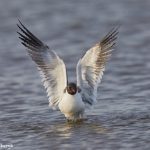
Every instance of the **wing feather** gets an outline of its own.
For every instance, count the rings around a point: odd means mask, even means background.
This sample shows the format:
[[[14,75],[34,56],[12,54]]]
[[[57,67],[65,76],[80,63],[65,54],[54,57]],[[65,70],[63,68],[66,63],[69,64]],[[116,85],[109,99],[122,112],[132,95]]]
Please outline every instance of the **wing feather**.
[[[20,24],[17,24],[20,30],[20,32],[16,32],[19,34],[19,38],[20,38],[22,42],[21,43],[26,47],[28,52],[32,59],[36,64],[42,78],[42,80],[43,84],[46,89],[47,94],[49,99],[50,106],[54,107],[52,108],[57,108],[59,103],[60,102],[65,88],[66,88],[67,84],[67,77],[66,68],[64,63],[62,59],[60,59],[56,53],[54,51],[50,50],[48,46],[46,45],[41,41],[34,35],[19,21]]]
[[[105,70],[105,65],[108,59],[111,55],[111,53],[115,46],[118,33],[118,27],[115,27],[98,43],[86,52],[84,56],[80,59],[77,65],[76,71],[77,73],[77,85],[82,89],[81,93],[83,102],[86,104],[91,105],[96,101],[97,91],[98,84],[99,84],[102,78],[104,70]]]

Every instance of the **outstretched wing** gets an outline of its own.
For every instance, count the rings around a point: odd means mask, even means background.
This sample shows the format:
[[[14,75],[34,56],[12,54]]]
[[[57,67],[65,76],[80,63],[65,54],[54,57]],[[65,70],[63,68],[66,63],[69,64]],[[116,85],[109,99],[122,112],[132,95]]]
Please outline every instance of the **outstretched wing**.
[[[111,54],[111,51],[114,49],[116,38],[117,40],[118,28],[117,26],[116,28],[114,28],[98,43],[93,47],[86,52],[84,56],[80,59],[77,65],[76,71],[77,73],[77,84],[80,89],[82,89],[81,91],[82,99],[85,104],[91,105],[96,101],[97,91],[98,84],[100,83],[103,73],[105,69],[105,64]]]
[[[58,56],[54,51],[50,50],[48,46],[46,45],[35,36],[19,21],[20,24],[17,24],[20,30],[21,31],[16,33],[18,33],[23,45],[26,47],[28,52],[32,59],[36,64],[42,78],[42,79],[44,86],[46,89],[49,100],[50,106],[51,106],[56,109],[62,97],[64,90],[67,85],[67,77],[66,68],[64,62]]]

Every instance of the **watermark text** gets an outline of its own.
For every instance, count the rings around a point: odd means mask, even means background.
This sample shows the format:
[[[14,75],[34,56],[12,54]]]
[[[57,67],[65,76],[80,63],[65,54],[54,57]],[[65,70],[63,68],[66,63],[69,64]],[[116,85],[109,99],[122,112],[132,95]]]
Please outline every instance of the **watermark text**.
[[[13,149],[13,144],[4,144],[0,143],[0,149],[7,150],[11,149],[12,147]]]

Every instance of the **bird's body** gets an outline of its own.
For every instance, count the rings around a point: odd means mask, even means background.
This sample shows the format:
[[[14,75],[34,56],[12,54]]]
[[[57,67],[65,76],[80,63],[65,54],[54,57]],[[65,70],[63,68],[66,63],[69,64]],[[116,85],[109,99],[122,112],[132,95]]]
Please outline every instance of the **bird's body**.
[[[36,64],[42,78],[43,84],[46,90],[47,94],[49,98],[49,103],[50,107],[59,109],[63,113],[67,119],[71,120],[75,120],[83,118],[84,113],[87,106],[92,106],[96,101],[98,84],[100,83],[103,73],[105,69],[105,64],[111,54],[111,52],[114,48],[117,37],[118,32],[117,28],[112,29],[102,40],[87,51],[84,55],[78,62],[76,69],[77,83],[69,83],[68,80],[66,67],[62,59],[52,50],[45,44],[34,35],[19,21],[20,23],[18,26],[21,31],[22,32],[18,32],[18,33],[23,45],[26,47],[28,52],[32,59]]]
[[[64,94],[61,101],[60,102],[58,106],[60,110],[65,116],[66,118],[70,120],[74,120],[82,118],[84,113],[85,108],[85,104],[83,103],[82,98],[80,93],[76,93],[75,95],[72,95],[67,92],[65,93]]]

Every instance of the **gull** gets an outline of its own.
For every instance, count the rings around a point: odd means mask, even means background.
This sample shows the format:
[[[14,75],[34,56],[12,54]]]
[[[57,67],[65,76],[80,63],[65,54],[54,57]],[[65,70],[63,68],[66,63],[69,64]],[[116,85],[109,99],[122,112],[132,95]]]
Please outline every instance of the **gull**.
[[[67,120],[76,121],[82,119],[84,119],[85,115],[85,110],[97,102],[97,90],[98,86],[101,81],[105,67],[106,62],[111,55],[112,50],[114,50],[118,33],[118,27],[113,28],[103,39],[88,50],[86,52],[79,60],[76,67],[76,76],[77,80],[76,83],[70,82],[68,80],[67,74],[66,67],[62,59],[52,50],[44,43],[40,40],[23,25],[19,19],[19,23],[17,25],[19,29],[18,33],[22,43],[26,48],[28,53],[31,57],[33,61],[34,61],[41,76],[43,84],[46,90],[48,96],[49,102],[50,107],[61,111],[61,113],[65,116]]]

